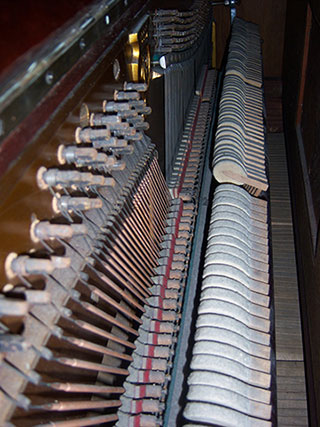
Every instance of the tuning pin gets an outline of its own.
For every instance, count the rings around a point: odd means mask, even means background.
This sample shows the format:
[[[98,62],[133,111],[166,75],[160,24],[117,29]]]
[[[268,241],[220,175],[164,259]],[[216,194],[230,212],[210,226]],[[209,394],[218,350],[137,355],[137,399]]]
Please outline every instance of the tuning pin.
[[[125,91],[119,91],[115,90],[114,93],[114,100],[117,101],[135,100],[139,100],[140,98],[140,94],[136,91],[129,91],[131,92]]]
[[[26,300],[32,305],[38,305],[47,304],[51,303],[51,296],[49,292],[47,291],[31,289],[24,289],[23,293],[24,293]]]
[[[118,117],[122,118],[120,119],[125,119],[129,117],[136,117],[138,116],[138,112],[133,109],[130,106],[128,102],[124,102],[104,101],[102,106],[103,110],[104,113],[109,112],[114,113],[112,112],[116,112]]]
[[[75,137],[76,143],[80,144],[81,143],[93,143],[94,141],[101,140],[106,140],[110,139],[111,135],[110,131],[107,127],[103,128],[99,128],[93,129],[89,127],[84,128],[78,127],[75,132]]]
[[[51,302],[51,297],[48,291],[32,289],[26,289],[24,285],[14,285],[8,282],[2,289],[4,294],[10,297],[11,294],[19,296],[20,295],[22,296],[23,300],[27,301],[31,305],[36,305],[47,304]]]
[[[80,183],[83,178],[79,171],[63,171],[56,168],[48,169],[44,167],[40,167],[38,171],[36,176],[38,185],[40,189],[47,189],[50,187],[57,187],[61,188],[62,187],[71,186],[76,183]],[[90,179],[88,175],[86,180]]]
[[[56,269],[62,269],[70,267],[71,262],[70,258],[66,257],[52,256],[48,259],[31,257],[28,255],[21,255],[19,256],[15,253],[10,253],[7,257],[5,263],[5,270],[6,274],[9,279],[15,278],[17,276],[26,276],[35,274],[38,275],[46,274],[50,274]]]
[[[13,298],[6,297],[2,294],[0,297],[0,315],[1,317],[8,316],[15,316],[19,317],[23,316],[27,314],[29,310],[29,303],[26,301]]]
[[[32,223],[30,229],[30,235],[33,242],[37,243],[42,240],[50,240],[58,238],[68,240],[77,235],[84,235],[88,233],[87,225],[83,224],[52,224],[48,221],[40,221],[36,219]]]
[[[117,113],[122,111],[126,111],[130,109],[129,103],[127,102],[122,102],[110,101],[104,100],[102,104],[102,109],[104,113],[112,113],[116,112]]]
[[[144,92],[148,89],[148,85],[145,83],[138,83],[128,82],[124,82],[123,86],[123,90],[126,91],[131,91]]]
[[[122,122],[121,118],[117,115],[106,114],[102,113],[92,113],[90,116],[90,125],[93,126],[108,126],[108,127],[112,132],[112,128],[117,126],[117,124],[121,124]]]
[[[117,149],[119,150],[124,149],[128,146],[128,142],[126,139],[114,137],[112,137],[108,140],[93,141],[93,147],[97,149],[101,149],[105,151],[107,151],[111,149]]]
[[[136,129],[132,126],[129,125],[129,123],[126,123],[127,127],[125,128],[117,129],[113,131],[114,135],[118,137],[119,136],[121,136],[129,140],[134,140],[134,137],[136,133]]]
[[[65,212],[71,213],[75,211],[85,211],[93,209],[101,209],[103,206],[103,201],[99,198],[77,197],[68,196],[64,196],[56,195],[52,200],[52,206],[54,213],[59,214]]]
[[[132,145],[127,145],[126,147],[122,148],[116,147],[112,148],[112,152],[118,155],[128,155],[132,154],[134,150],[134,146]]]
[[[120,117],[118,116],[110,116],[99,113],[95,114],[96,113],[92,113],[90,118],[90,122],[92,126],[97,125],[108,125],[108,129],[112,132],[118,131],[119,132],[124,132],[128,130],[130,125],[126,122],[122,121]],[[109,121],[106,120],[110,117],[115,117],[119,120]]]
[[[60,164],[62,165],[66,163],[86,164],[92,162],[93,162],[97,159],[98,153],[95,148],[87,147],[83,147],[69,146],[59,145],[57,152],[57,157]]]
[[[109,178],[102,175],[95,175],[89,172],[81,172],[73,170],[61,170],[54,168],[48,170],[44,167],[40,167],[37,173],[37,180],[39,188],[43,189],[47,189],[49,187],[66,188],[74,186],[82,187],[83,186],[88,187],[95,186],[99,187],[106,186],[114,186],[115,182],[113,178]]]
[[[125,120],[129,118],[133,118],[138,117],[138,112],[133,109],[128,109],[130,110],[124,110],[117,113],[120,118],[121,116],[121,119]]]

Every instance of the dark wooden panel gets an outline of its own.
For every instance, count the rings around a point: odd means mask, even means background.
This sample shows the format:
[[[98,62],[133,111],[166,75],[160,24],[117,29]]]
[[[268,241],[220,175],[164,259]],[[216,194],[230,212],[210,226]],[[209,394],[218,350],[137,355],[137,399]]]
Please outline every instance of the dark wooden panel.
[[[320,272],[319,268],[320,262],[319,254],[315,259],[313,248],[311,232],[308,225],[309,221],[309,216],[306,199],[304,183],[299,154],[298,145],[295,133],[289,131],[285,134],[290,146],[288,151],[289,171],[291,183],[291,194],[293,206],[293,213],[296,248],[296,254],[298,270],[298,277],[300,289],[300,296],[302,316],[302,321],[306,367],[307,386],[310,414],[310,425],[315,426],[320,425],[320,361],[319,357],[320,341],[319,328],[320,330]]]
[[[303,102],[303,111],[301,125],[301,130],[303,141],[307,168],[309,175],[313,206],[317,223],[319,223],[320,215],[320,194],[319,190],[320,186],[320,77],[320,56],[319,52],[320,40],[320,28],[313,18],[310,36],[309,57],[306,75],[305,91]]]
[[[300,82],[302,63],[304,48],[304,41],[307,11],[307,0],[291,0],[287,6],[287,13],[285,33],[285,39],[283,65],[283,93],[286,110],[286,119],[289,121],[288,126],[294,129],[295,125],[298,99],[299,95]]]
[[[263,46],[263,51],[264,69],[265,77],[280,77],[282,73],[282,64],[284,37],[286,6],[286,0],[246,0],[241,2],[241,3],[237,10],[238,16],[250,21],[257,23],[259,25],[261,36],[264,41]]]
[[[230,13],[229,8],[222,6],[214,6],[213,11],[214,19],[216,23],[216,29],[217,51],[217,68],[221,68],[222,59],[225,52],[230,31]]]
[[[244,0],[237,8],[237,15],[242,18],[258,24],[260,28],[261,35],[264,41],[263,46],[264,72],[266,77],[281,77],[282,69],[282,64],[284,37],[286,6],[286,0]],[[218,66],[220,66],[230,28],[230,24],[229,9],[217,5],[214,9],[214,15],[217,27],[217,60]]]
[[[307,9],[307,0],[293,0],[288,2],[285,40],[283,78],[284,98],[284,114],[286,134],[289,171],[291,183],[291,193],[293,204],[293,212],[296,246],[296,252],[301,299],[306,366],[307,384],[311,425],[316,426],[320,425],[320,359],[319,355],[320,343],[319,331],[320,327],[320,249],[318,240],[316,251],[312,235],[312,229],[310,221],[310,198],[308,194],[308,179],[311,183],[312,175],[312,168],[308,170],[304,156],[304,150],[310,166],[312,165],[311,159],[314,158],[314,171],[318,171],[320,166],[316,166],[319,141],[319,137],[315,138],[319,124],[315,122],[317,116],[315,111],[311,112],[312,105],[316,110],[319,99],[315,91],[319,90],[319,70],[318,72],[319,50],[316,46],[318,42],[314,34],[310,34],[310,44],[304,100],[302,122],[303,126],[302,139],[296,129],[296,125],[304,47]],[[314,84],[308,80],[313,74]],[[317,32],[313,24],[313,33]],[[310,110],[309,114],[305,109]],[[318,182],[316,178],[314,183]]]

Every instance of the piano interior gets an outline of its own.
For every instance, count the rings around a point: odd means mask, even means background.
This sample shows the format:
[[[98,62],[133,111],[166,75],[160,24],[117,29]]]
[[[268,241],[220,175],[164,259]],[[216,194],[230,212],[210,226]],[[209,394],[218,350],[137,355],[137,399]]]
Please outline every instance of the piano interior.
[[[0,104],[0,426],[143,426],[316,426],[320,424],[320,265],[319,261],[320,169],[320,6],[313,0],[213,0],[148,0],[93,0],[44,2],[3,0],[1,13]]]

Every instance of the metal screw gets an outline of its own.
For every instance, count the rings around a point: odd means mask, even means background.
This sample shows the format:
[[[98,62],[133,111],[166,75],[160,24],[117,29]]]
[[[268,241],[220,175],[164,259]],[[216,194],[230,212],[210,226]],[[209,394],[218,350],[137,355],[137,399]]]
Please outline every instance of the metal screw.
[[[83,50],[85,49],[86,45],[86,43],[84,39],[82,39],[84,38],[80,39],[79,44],[80,49]]]
[[[49,71],[48,71],[45,76],[45,80],[48,85],[51,85],[53,82],[54,76],[53,72]]]

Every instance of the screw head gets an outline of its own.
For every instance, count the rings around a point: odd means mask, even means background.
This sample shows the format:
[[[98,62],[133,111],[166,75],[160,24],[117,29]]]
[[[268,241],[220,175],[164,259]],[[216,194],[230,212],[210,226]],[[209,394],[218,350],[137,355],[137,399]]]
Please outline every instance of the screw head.
[[[84,39],[82,39],[84,38],[80,39],[79,44],[80,49],[83,50],[86,48],[86,43]]]
[[[45,76],[45,80],[48,85],[51,85],[52,84],[54,79],[54,75],[53,72],[49,71],[48,71]]]

